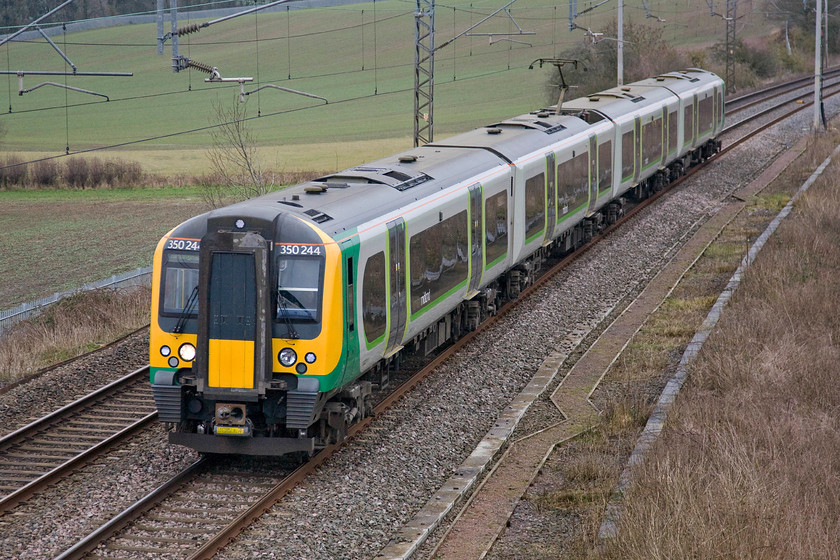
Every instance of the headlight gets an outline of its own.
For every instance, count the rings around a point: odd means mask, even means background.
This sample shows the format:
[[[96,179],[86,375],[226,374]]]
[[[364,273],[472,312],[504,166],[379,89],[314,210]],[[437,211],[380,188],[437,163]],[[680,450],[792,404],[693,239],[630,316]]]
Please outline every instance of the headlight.
[[[310,364],[314,363],[316,360],[316,356],[313,352],[308,352],[305,356],[305,361]]]
[[[189,362],[193,361],[196,355],[196,351],[195,347],[190,343],[183,343],[179,348],[178,353],[180,357],[183,361]]]
[[[174,368],[178,366],[179,364],[178,358],[174,356],[173,356],[169,358],[168,362],[169,366]]]
[[[278,357],[279,361],[282,365],[286,367],[290,367],[296,363],[297,359],[296,354],[294,350],[290,348],[284,348],[279,352]]]
[[[163,357],[167,357],[171,354],[171,350],[169,346],[165,345],[160,348],[160,352]]]

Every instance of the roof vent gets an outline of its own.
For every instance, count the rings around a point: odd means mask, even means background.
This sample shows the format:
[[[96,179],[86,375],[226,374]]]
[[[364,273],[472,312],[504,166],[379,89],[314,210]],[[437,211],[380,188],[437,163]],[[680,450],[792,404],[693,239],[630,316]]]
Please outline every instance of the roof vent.
[[[404,155],[399,157],[399,162],[402,163],[412,163],[417,161],[417,156],[413,155]]]
[[[488,134],[495,135],[499,134],[503,131],[499,128],[488,128],[487,131]]]
[[[536,115],[539,118],[546,118],[550,116],[550,113],[547,111],[539,111],[541,112],[537,112]]]
[[[327,191],[328,186],[324,185],[313,185],[304,187],[304,191],[308,194],[320,194]]]
[[[598,97],[589,97],[589,101],[592,102],[596,102],[600,101],[600,98]]]
[[[303,213],[309,216],[317,223],[322,223],[328,221],[332,219],[332,217],[318,210],[313,209],[309,209]]]

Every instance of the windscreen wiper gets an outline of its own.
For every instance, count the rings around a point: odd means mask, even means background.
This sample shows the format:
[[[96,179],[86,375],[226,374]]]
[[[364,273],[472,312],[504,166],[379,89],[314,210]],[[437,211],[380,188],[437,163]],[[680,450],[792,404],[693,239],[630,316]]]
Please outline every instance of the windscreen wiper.
[[[286,306],[284,301],[291,301],[281,294],[283,287],[278,285],[277,298],[278,315],[282,315],[283,318],[288,330],[288,339],[298,339],[299,335],[294,328]]]
[[[198,293],[198,284],[193,289],[182,310],[177,323],[171,332],[174,334],[178,334],[182,332],[187,320],[188,320],[190,314],[190,310],[196,302]]]

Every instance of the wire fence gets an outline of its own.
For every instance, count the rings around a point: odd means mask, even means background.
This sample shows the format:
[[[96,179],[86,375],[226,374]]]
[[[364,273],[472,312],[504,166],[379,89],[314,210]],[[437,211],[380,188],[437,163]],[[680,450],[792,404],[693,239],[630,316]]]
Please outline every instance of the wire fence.
[[[0,311],[0,335],[11,326],[17,322],[31,317],[41,312],[44,308],[72,295],[82,292],[111,287],[119,289],[142,285],[150,285],[152,267],[144,267],[135,270],[117,274],[99,281],[85,284],[79,288],[57,293],[34,301],[25,303],[10,309]]]
[[[106,27],[155,23],[158,17],[155,13],[109,16],[65,23],[40,23],[41,31],[27,31],[18,36],[16,40],[25,41],[40,40],[43,33],[49,36],[59,35],[65,32],[71,32],[84,31]],[[284,12],[288,9],[295,10],[311,8],[332,7],[341,5],[361,3],[369,0],[302,0],[287,4],[266,8],[264,12]],[[215,19],[243,11],[248,7],[235,7],[198,10],[178,9],[179,21],[186,21],[192,19]],[[164,13],[164,25],[168,32],[170,24],[170,13],[168,9]],[[60,12],[52,18],[60,22]],[[0,40],[5,39],[9,34],[0,34]]]

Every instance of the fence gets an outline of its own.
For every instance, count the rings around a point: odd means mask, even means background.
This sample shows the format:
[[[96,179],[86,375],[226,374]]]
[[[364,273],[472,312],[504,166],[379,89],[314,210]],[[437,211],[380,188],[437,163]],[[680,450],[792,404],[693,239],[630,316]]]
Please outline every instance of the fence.
[[[30,302],[22,304],[14,308],[0,311],[0,334],[16,322],[38,314],[43,308],[57,302],[66,297],[82,292],[108,287],[123,288],[140,285],[150,285],[152,267],[145,267],[115,275],[99,281],[85,284],[79,288],[58,293]]]
[[[69,32],[82,31],[106,27],[155,23],[158,17],[155,13],[140,14],[117,16],[109,16],[74,22],[69,22],[64,25],[55,23],[44,23],[40,25],[45,35],[54,36],[62,34],[65,30]],[[313,8],[330,7],[349,4],[361,3],[368,0],[302,0],[265,9],[266,12],[283,12],[289,9],[293,10]],[[199,10],[178,9],[179,21],[184,23],[196,19],[214,19],[240,12],[253,6],[242,6],[242,7]],[[27,41],[40,40],[42,36],[40,31],[27,31],[17,37],[18,41],[29,40]],[[167,9],[164,14],[164,23],[166,31],[170,29],[170,13]],[[61,16],[60,12],[51,19],[60,20]],[[0,35],[0,40],[4,39],[9,35]]]

